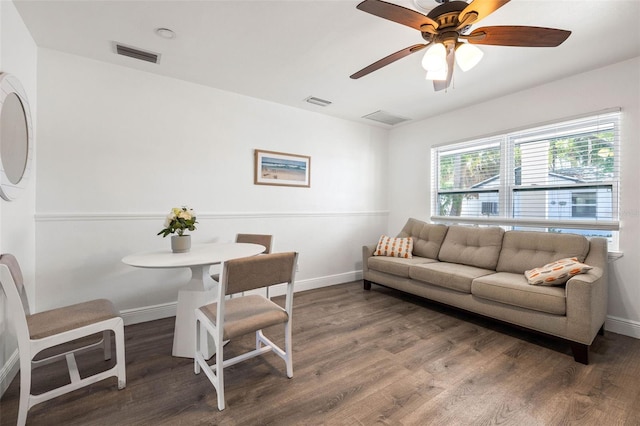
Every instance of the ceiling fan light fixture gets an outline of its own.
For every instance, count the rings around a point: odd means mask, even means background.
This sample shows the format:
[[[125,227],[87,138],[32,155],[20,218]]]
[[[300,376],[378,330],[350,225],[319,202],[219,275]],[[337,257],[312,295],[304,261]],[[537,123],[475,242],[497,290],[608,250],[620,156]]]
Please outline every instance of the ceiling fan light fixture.
[[[457,47],[455,56],[456,62],[461,69],[466,72],[476,66],[482,58],[484,54],[482,50],[475,46],[467,43],[462,43]]]
[[[446,73],[447,66],[446,59],[446,49],[443,43],[435,43],[428,49],[424,56],[422,60],[422,67],[427,71],[438,71],[444,69]]]
[[[447,78],[448,71],[448,67],[445,66],[445,67],[439,70],[433,71],[427,71],[426,78],[428,80],[438,80],[445,81]]]

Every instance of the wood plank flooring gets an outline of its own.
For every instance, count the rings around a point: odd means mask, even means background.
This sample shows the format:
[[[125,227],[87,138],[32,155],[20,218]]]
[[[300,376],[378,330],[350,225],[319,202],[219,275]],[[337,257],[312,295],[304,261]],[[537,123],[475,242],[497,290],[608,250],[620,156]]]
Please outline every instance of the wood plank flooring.
[[[371,291],[364,291],[360,281],[295,294],[294,301],[294,379],[287,379],[283,361],[274,354],[248,360],[225,370],[227,409],[218,412],[215,391],[204,374],[194,375],[192,360],[171,357],[173,318],[126,326],[127,388],[118,392],[115,377],[34,407],[29,413],[27,425],[473,425],[640,425],[640,340],[608,332],[596,338],[590,353],[590,366],[574,363],[568,344],[473,316],[374,285]],[[16,378],[0,401],[0,425],[15,425],[20,377]],[[39,390],[68,380],[61,372],[65,365],[54,365],[35,370],[34,387]],[[249,348],[254,340],[249,337],[230,342],[224,349],[229,357]],[[80,368],[106,367],[98,352],[81,357]],[[279,344],[284,340],[281,329],[266,331]]]

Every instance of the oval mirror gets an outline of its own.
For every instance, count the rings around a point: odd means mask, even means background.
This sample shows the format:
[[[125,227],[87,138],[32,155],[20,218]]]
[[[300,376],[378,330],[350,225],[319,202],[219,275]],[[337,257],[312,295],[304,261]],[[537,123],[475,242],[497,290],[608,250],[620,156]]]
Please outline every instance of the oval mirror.
[[[25,92],[18,79],[8,73],[0,73],[0,196],[4,199],[10,201],[18,197],[24,189],[29,176],[32,157],[32,128],[30,111]]]

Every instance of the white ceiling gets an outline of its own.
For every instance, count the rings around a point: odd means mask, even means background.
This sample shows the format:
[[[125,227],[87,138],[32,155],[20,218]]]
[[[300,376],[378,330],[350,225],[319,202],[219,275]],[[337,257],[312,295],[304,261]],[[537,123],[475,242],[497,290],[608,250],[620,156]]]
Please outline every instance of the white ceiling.
[[[373,62],[401,49],[423,41],[419,31],[357,10],[358,1],[338,0],[247,0],[107,1],[85,0],[13,0],[38,46],[181,79],[298,108],[372,124],[360,117],[379,110],[416,120],[428,117],[640,55],[640,0],[513,0],[471,28],[492,25],[526,25],[559,28],[573,31],[568,40],[557,48],[535,48],[479,46],[485,54],[479,65],[465,73],[456,68],[452,86],[448,91],[435,92],[420,66],[421,52],[409,56],[358,80],[349,79],[350,75]],[[161,53],[159,64],[148,63],[114,54],[114,42]],[[320,107],[303,102],[309,95],[332,101],[329,107]],[[153,31],[160,27],[170,28],[178,35],[169,41],[160,37]],[[393,0],[396,4],[416,9],[411,0]],[[420,4],[438,5],[435,1],[420,0]]]

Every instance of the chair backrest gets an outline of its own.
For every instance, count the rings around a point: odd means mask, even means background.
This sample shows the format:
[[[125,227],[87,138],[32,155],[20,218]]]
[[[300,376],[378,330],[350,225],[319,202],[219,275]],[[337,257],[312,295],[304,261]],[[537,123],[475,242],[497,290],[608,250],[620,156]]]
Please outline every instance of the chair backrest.
[[[225,294],[227,295],[269,286],[282,283],[292,283],[294,278],[298,254],[295,252],[287,252],[285,253],[274,253],[230,260],[224,263],[221,278],[221,284],[225,289]]]
[[[28,353],[29,331],[27,321],[27,313],[24,306],[20,292],[23,292],[22,277],[19,267],[15,258],[11,255],[4,254],[0,256],[0,285],[7,299],[8,316],[10,322],[15,330],[20,355]]]
[[[20,299],[20,304],[22,305],[25,315],[29,315],[30,311],[22,274],[19,264],[15,256],[9,253],[5,253],[0,255],[0,264],[3,264],[7,266],[11,274],[16,289]],[[3,289],[5,285],[3,282]],[[6,289],[4,293],[7,293]]]
[[[260,234],[236,234],[236,242],[241,243],[251,243],[263,245],[266,248],[263,254],[267,254],[271,253],[272,247],[272,242],[273,238],[272,235]]]

